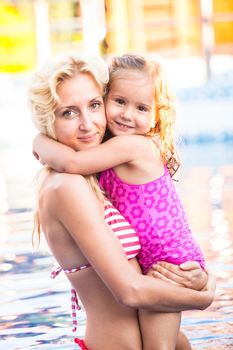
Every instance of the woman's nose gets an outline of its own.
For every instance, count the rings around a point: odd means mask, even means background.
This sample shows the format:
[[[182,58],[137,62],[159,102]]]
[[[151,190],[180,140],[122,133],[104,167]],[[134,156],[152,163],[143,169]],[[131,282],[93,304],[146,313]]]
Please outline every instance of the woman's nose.
[[[93,125],[92,119],[91,118],[87,112],[85,112],[84,114],[83,112],[80,122],[80,130],[85,131],[90,131],[92,129]]]

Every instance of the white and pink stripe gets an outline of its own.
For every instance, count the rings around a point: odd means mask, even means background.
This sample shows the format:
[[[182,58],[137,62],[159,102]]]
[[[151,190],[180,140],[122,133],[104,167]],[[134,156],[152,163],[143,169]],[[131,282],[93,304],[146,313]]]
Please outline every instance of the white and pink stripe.
[[[105,207],[105,216],[104,218],[108,225],[109,225],[120,241],[127,257],[129,259],[136,257],[141,247],[138,236],[137,236],[135,231],[126,220],[113,205],[109,202],[108,202]]]

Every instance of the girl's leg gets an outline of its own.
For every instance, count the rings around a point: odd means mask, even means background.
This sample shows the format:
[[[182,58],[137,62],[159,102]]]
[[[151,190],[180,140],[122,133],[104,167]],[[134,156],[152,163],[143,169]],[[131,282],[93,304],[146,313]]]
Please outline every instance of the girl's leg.
[[[140,310],[139,315],[140,327],[142,336],[143,344],[143,350],[176,350],[177,339],[179,332],[180,327],[181,313],[159,313],[151,312],[147,310]],[[181,348],[178,349],[181,350]]]
[[[177,341],[176,348],[174,349],[179,350],[192,350],[192,348],[190,343],[186,336],[183,332],[179,332]]]

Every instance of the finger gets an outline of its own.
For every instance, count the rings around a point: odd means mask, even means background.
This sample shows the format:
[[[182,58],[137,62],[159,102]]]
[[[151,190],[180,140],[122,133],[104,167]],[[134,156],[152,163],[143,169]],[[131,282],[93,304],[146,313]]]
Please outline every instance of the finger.
[[[167,277],[167,278],[171,279],[179,284],[182,284],[183,286],[198,290],[202,289],[205,284],[206,284],[207,280],[207,276],[200,267],[199,264],[193,264],[193,262],[189,262],[189,267],[195,267],[195,269],[188,270],[190,269],[185,270],[181,269],[179,265],[174,265],[170,263],[164,262],[160,262],[158,263],[152,267],[153,271],[157,271],[161,273]]]
[[[187,261],[179,265],[182,270],[186,271],[198,269],[201,269],[200,264],[198,262],[194,261]]]
[[[158,279],[171,283],[175,285],[179,285],[179,284],[172,280],[167,278],[163,275],[158,272],[154,271],[152,274],[152,277],[156,278],[157,279]]]
[[[39,156],[34,150],[32,153],[34,157],[38,160],[39,160]]]
[[[190,273],[193,277],[196,272],[197,276],[201,270],[202,270],[198,262],[194,261],[188,261],[184,263],[183,263],[180,265],[175,265],[171,263],[165,262],[158,262],[157,264],[174,273],[182,277],[188,278],[187,277],[189,276],[188,272],[190,271]]]
[[[41,159],[39,159],[40,163],[44,166],[48,165],[45,163],[47,162],[45,162]]]
[[[171,271],[163,266],[162,266],[159,264],[153,266],[153,272],[157,272],[159,273],[168,279],[173,281],[174,282],[184,285],[184,282],[186,282],[186,279],[185,279],[181,276],[179,274],[175,273],[175,269],[173,267],[173,271]],[[178,268],[180,267],[175,267]],[[180,272],[182,272],[181,270]]]
[[[157,262],[157,265],[171,272],[172,273],[177,274],[175,275],[183,276],[183,274],[184,274],[182,270],[181,270],[179,265],[174,265],[174,264],[162,261],[163,262]]]

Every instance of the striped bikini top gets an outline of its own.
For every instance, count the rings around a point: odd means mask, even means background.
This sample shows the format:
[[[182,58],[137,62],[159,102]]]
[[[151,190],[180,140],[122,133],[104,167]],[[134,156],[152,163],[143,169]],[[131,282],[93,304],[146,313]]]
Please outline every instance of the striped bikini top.
[[[140,242],[138,237],[135,231],[126,220],[114,206],[110,202],[106,202],[104,209],[104,218],[105,222],[109,225],[113,232],[118,238],[128,259],[128,260],[136,257],[139,252],[141,248]],[[77,327],[77,323],[76,310],[81,310],[78,300],[77,294],[74,288],[72,286],[71,291],[71,303],[72,313],[73,331],[75,331]],[[50,277],[55,278],[62,270],[66,273],[74,273],[92,266],[88,263],[74,268],[68,269],[62,269],[60,266],[51,272]]]
[[[141,248],[140,242],[138,237],[135,231],[131,226],[129,223],[120,213],[109,201],[105,206],[104,219],[109,226],[120,241],[124,251],[128,259],[131,259],[137,256]]]

